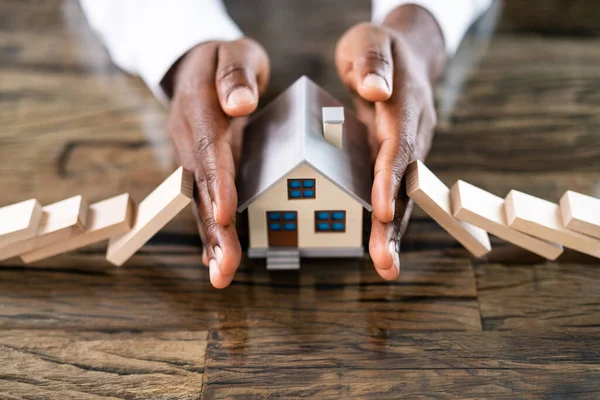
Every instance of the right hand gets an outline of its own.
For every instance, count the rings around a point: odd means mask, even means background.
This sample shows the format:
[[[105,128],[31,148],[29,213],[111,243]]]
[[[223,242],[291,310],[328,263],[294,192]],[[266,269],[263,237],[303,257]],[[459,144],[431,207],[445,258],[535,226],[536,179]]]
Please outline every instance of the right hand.
[[[168,130],[173,141],[180,165],[195,175],[194,210],[203,246],[202,262],[209,267],[211,284],[217,288],[224,288],[230,284],[240,263],[242,253],[235,225],[237,198],[235,183],[236,169],[241,150],[243,119],[255,110],[269,80],[270,68],[267,52],[256,42],[246,37],[237,41],[225,42],[209,42],[196,46],[187,53],[171,73],[173,93],[168,125]]]

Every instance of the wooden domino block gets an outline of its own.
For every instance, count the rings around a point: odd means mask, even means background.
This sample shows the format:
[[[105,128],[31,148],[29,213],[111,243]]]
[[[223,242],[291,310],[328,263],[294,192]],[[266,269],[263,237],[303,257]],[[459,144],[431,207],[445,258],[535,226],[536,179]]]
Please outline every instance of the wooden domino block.
[[[555,260],[563,251],[562,246],[532,237],[509,227],[506,219],[503,199],[466,182],[459,180],[451,187],[451,203],[453,215],[458,219],[478,227],[500,238],[541,256],[549,260]]]
[[[81,196],[77,196],[43,207],[41,221],[35,237],[8,246],[0,249],[0,261],[14,257],[49,245],[59,241],[65,240],[82,231],[85,227],[88,210],[88,206]]]
[[[85,230],[69,238],[21,255],[21,259],[27,264],[61,254],[96,243],[106,240],[112,237],[126,233],[131,229],[133,221],[134,211],[134,204],[129,194],[122,194],[90,205]]]
[[[569,229],[600,239],[600,199],[578,193],[571,191],[567,191],[560,200],[560,206],[564,224]]]
[[[35,199],[31,199],[25,201],[0,208],[0,248],[5,247],[11,244],[32,238],[36,235],[42,216],[42,207],[39,201]]]
[[[420,161],[415,161],[409,164],[406,174],[407,190],[408,196],[412,199],[428,214],[452,236],[476,257],[482,257],[491,251],[491,246],[488,235],[484,230],[464,222],[461,222],[452,215],[450,201],[450,191],[446,185],[438,178]]]
[[[193,175],[189,172],[180,167],[139,204],[133,228],[128,233],[110,239],[106,259],[113,264],[119,266],[125,262],[153,236],[191,202],[193,186]]]
[[[600,258],[600,240],[591,237],[568,229],[564,225],[559,205],[515,190],[512,190],[505,199],[505,206],[507,221],[510,227],[530,235],[552,242],[560,244],[568,248],[596,257]]]

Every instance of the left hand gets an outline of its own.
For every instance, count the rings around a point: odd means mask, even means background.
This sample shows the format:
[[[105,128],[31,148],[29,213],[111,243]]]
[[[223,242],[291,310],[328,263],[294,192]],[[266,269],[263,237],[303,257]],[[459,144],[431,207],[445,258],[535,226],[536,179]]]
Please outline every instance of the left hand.
[[[367,125],[369,132],[369,141],[375,165],[372,193],[373,214],[369,251],[376,270],[381,277],[388,280],[395,279],[399,273],[399,251],[400,239],[406,228],[412,207],[412,202],[408,201],[405,190],[401,185],[409,161],[425,158],[431,146],[436,119],[433,95],[433,82],[441,74],[445,58],[443,37],[435,19],[425,10],[417,6],[402,6],[391,12],[382,26],[363,23],[352,28],[339,40],[336,50],[336,63],[340,77],[354,94],[358,116]]]

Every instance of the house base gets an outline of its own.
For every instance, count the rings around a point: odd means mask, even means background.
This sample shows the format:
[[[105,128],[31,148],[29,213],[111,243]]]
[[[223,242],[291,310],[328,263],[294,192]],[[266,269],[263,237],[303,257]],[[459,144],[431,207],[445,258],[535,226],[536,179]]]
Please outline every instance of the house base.
[[[298,249],[300,257],[311,258],[359,258],[364,256],[364,247],[334,247],[332,248],[302,248]],[[247,254],[249,258],[266,258],[270,248],[248,248]]]

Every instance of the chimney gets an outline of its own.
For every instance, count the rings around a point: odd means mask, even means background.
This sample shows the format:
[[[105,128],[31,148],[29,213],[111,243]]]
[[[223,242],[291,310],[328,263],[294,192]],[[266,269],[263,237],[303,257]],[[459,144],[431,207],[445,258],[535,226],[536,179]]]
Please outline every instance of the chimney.
[[[344,107],[322,107],[323,123],[323,130],[325,139],[330,143],[340,149],[342,149],[343,143],[343,133],[344,111]]]

